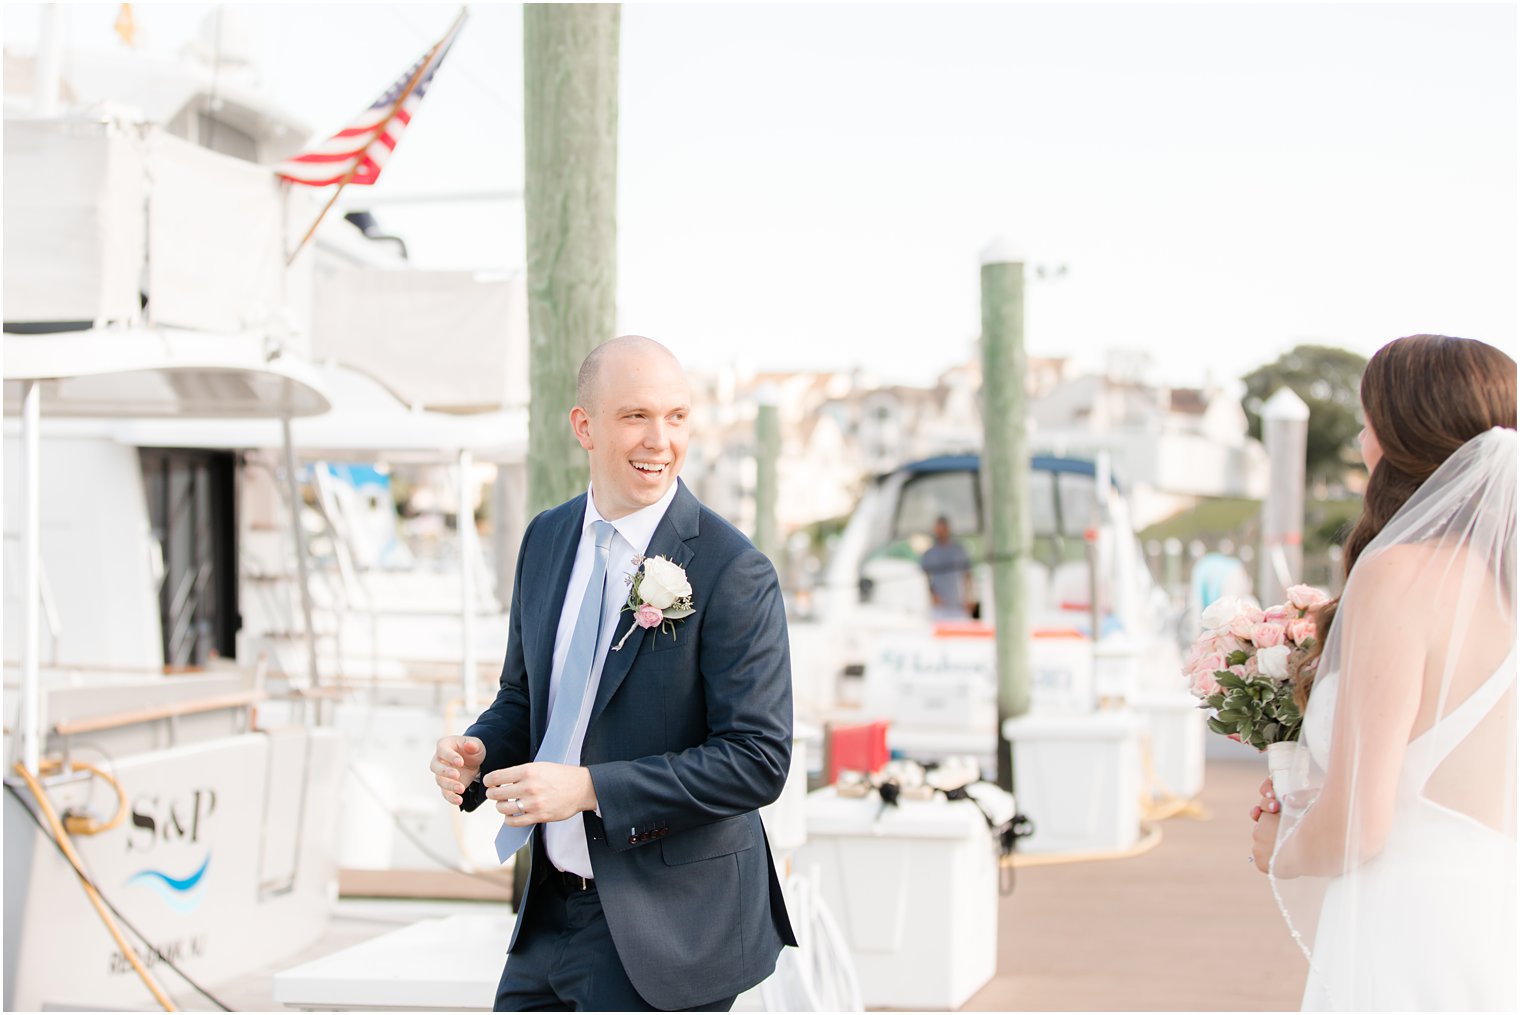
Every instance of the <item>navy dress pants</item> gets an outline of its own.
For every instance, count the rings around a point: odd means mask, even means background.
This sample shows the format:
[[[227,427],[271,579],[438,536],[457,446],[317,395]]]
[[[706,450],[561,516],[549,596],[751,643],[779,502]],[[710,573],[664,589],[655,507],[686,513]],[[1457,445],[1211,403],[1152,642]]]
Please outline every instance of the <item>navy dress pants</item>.
[[[566,886],[556,870],[532,889],[526,904],[525,921],[503,972],[493,1009],[498,1011],[657,1011],[636,992],[616,951],[595,886],[583,890]],[[688,1011],[729,1011],[737,998],[728,997]]]

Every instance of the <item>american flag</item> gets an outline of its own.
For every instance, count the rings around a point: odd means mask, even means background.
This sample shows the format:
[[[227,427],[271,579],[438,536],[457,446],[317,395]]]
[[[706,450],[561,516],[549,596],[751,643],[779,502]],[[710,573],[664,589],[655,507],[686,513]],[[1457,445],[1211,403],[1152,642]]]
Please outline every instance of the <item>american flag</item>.
[[[446,36],[411,67],[382,95],[350,124],[324,141],[278,165],[274,170],[278,176],[293,183],[316,187],[338,184],[371,185],[375,183],[425,95],[464,22],[465,14],[461,12]]]

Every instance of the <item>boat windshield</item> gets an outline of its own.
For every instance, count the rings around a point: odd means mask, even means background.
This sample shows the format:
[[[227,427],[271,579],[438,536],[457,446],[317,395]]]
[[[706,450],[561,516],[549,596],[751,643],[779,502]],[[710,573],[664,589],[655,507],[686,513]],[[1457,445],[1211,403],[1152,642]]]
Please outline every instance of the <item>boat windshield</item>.
[[[921,473],[905,476],[884,540],[870,550],[867,560],[891,557],[916,561],[933,544],[936,522],[942,518],[948,523],[951,537],[962,546],[973,561],[984,560],[986,527],[978,472],[974,468]],[[1034,559],[1048,567],[1084,558],[1084,532],[1098,523],[1094,477],[1080,473],[1035,468],[1031,470],[1028,489]]]

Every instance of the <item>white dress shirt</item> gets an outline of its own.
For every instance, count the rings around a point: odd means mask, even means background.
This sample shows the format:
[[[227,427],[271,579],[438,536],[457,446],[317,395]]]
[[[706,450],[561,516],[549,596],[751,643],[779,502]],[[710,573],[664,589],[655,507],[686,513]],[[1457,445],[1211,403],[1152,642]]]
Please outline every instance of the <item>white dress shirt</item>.
[[[621,611],[628,598],[629,586],[626,580],[637,568],[632,559],[645,554],[655,531],[674,498],[678,485],[673,482],[669,491],[656,503],[609,523],[614,526],[603,596],[603,610],[600,635],[586,691],[563,763],[579,766],[581,749],[607,655],[614,638],[621,638],[627,625],[633,622],[631,614],[624,616]],[[589,487],[582,530],[555,638],[548,702],[552,714],[574,630],[595,557],[594,522],[606,520],[598,511]],[[558,868],[587,878],[594,878],[581,814],[577,814],[568,819],[543,824],[544,845],[551,863]],[[637,643],[631,639],[629,650]]]

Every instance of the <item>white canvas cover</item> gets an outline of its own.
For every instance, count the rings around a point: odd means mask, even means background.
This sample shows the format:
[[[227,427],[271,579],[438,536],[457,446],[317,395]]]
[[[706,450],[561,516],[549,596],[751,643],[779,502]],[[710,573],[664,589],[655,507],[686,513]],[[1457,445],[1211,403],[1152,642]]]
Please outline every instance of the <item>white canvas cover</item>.
[[[133,321],[139,314],[139,287],[144,256],[145,144],[137,126],[81,119],[40,121],[7,119],[4,125],[4,319],[7,323]]]
[[[477,461],[520,462],[526,457],[527,417],[526,407],[471,414],[445,413],[407,408],[374,379],[350,368],[328,362],[302,375],[331,409],[294,419],[291,426],[294,447],[303,458],[349,461],[382,460],[392,462],[452,463],[461,450],[472,451]],[[238,413],[226,397],[184,403],[182,412],[153,414],[140,405],[114,419],[54,418],[47,421],[49,435],[86,436],[108,434],[124,444],[137,446],[281,449],[283,442],[280,423],[267,412]],[[7,412],[14,412],[16,397],[7,381]],[[57,415],[68,415],[72,406],[62,403]],[[49,413],[48,389],[44,388],[44,414]]]
[[[4,320],[8,323],[73,322],[136,324],[141,321],[210,334],[258,333],[272,349],[305,352],[309,320],[312,254],[309,247],[287,271],[286,252],[317,216],[315,196],[283,187],[267,168],[209,151],[153,127],[84,119],[34,121],[14,119],[5,123],[4,224]],[[145,316],[141,307],[140,290],[149,296]]]
[[[312,356],[319,360],[335,360],[372,376],[407,405],[447,412],[480,412],[528,405],[528,336],[526,286],[521,276],[502,280],[482,279],[469,272],[397,271],[358,268],[341,270],[323,278],[312,303]]]
[[[51,426],[70,417],[145,417],[295,418],[326,413],[331,406],[317,371],[302,357],[269,357],[260,338],[252,335],[216,335],[164,329],[92,329],[83,331],[36,335],[6,334],[4,338],[4,411],[7,416],[20,414],[23,380],[41,383],[41,410]]]
[[[216,153],[157,130],[150,137],[151,192],[148,217],[149,269],[149,318],[154,324],[219,333],[250,331],[278,336],[292,351],[303,351],[311,256],[308,248],[287,273],[284,260],[319,211],[308,192],[283,187],[267,168]]]

